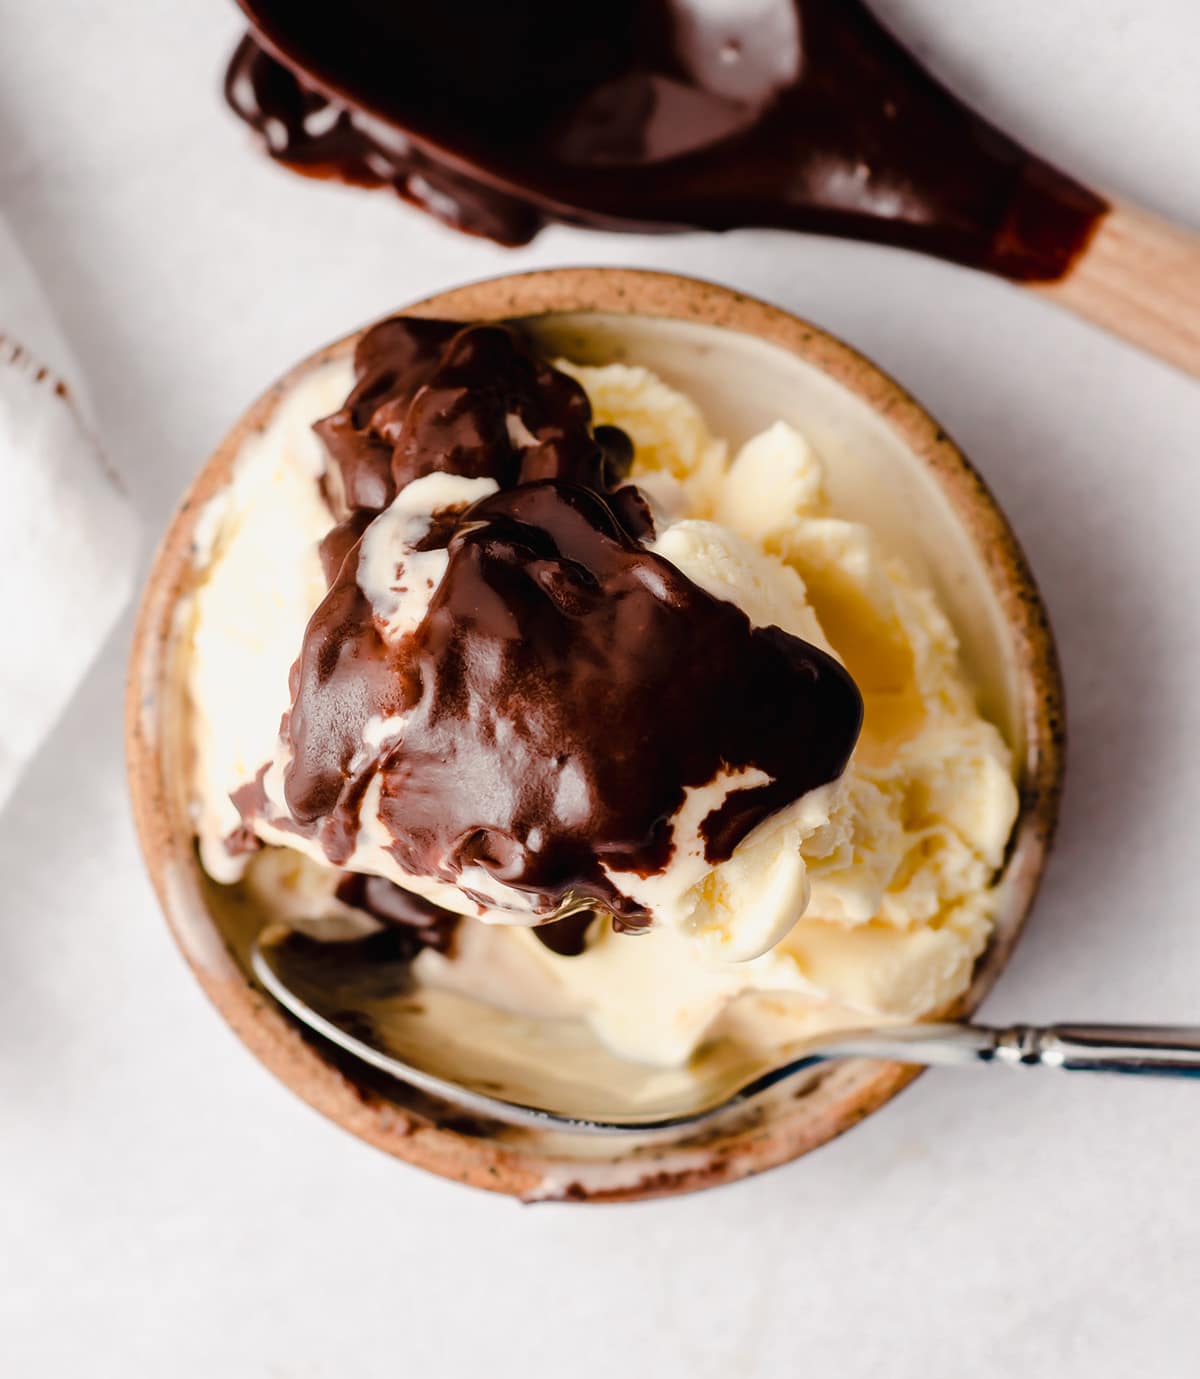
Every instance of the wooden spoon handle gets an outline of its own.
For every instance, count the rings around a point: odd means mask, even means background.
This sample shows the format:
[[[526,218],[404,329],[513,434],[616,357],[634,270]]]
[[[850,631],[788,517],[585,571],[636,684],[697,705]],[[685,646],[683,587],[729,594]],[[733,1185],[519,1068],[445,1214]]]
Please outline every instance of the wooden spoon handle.
[[[1194,376],[1200,377],[1200,235],[1130,206],[1115,202],[1066,277],[1049,284],[1029,284],[1033,289]]]

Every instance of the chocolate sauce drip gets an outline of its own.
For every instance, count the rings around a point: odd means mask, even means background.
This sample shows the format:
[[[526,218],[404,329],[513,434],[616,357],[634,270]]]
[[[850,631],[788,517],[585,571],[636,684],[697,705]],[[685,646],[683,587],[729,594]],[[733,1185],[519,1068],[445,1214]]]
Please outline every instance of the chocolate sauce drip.
[[[628,474],[634,456],[629,438],[615,426],[591,427],[591,405],[581,385],[540,358],[514,328],[503,325],[473,325],[397,316],[373,328],[359,341],[355,356],[356,385],[343,408],[314,427],[341,477],[347,509],[381,510],[409,483],[434,471],[494,479],[502,489],[540,478],[557,478],[608,492]],[[650,528],[648,515],[632,494],[616,501],[639,535]],[[338,538],[334,552],[343,554],[344,539]]]
[[[269,765],[265,764],[258,769],[253,779],[231,792],[231,800],[243,820],[243,825],[226,835],[223,841],[225,849],[233,856],[246,855],[259,850],[262,846],[261,840],[253,830],[252,820],[265,814],[268,808],[265,780]],[[284,821],[281,826],[286,827],[289,821]]]
[[[376,513],[373,509],[363,508],[352,512],[347,517],[332,528],[322,539],[319,546],[319,556],[327,585],[332,585],[346,557],[357,545],[363,533]]]
[[[587,933],[597,918],[594,912],[585,911],[536,926],[533,931],[535,936],[546,948],[560,956],[571,957],[579,956],[585,951]]]
[[[417,931],[401,926],[389,926],[359,938],[332,940],[314,937],[297,930],[292,931],[281,941],[286,947],[286,963],[291,978],[302,988],[311,984],[326,992],[350,982],[357,993],[363,993],[363,975],[369,972],[371,981],[370,994],[377,997],[409,996],[413,990],[410,964],[425,945],[421,943]],[[334,1012],[336,1023],[364,1043],[379,1045],[380,1038],[373,1021],[366,1011],[358,1007]]]
[[[948,93],[856,0],[612,0],[604,6],[566,5],[560,0],[461,0],[432,4],[353,0],[335,7],[315,0],[241,0],[259,36],[243,41],[230,66],[226,89],[231,105],[260,135],[272,156],[304,171],[369,185],[386,185],[453,225],[509,243],[525,242],[547,218],[619,228],[773,226],[862,238],[916,249],[1020,279],[1051,280],[1064,275],[1108,207],[1100,198],[1019,146]]]
[[[413,205],[461,231],[513,246],[530,241],[543,223],[543,215],[525,201],[487,186],[425,151],[396,128],[378,124],[360,112],[327,99],[246,36],[238,46],[227,70],[224,87],[227,104],[256,132],[269,156],[302,175],[336,180],[364,188],[388,188]]]
[[[443,953],[450,953],[461,917],[398,886],[383,877],[346,873],[335,891],[337,899],[354,908],[364,911],[386,925],[397,929],[407,936],[413,957],[423,948],[431,948]]]

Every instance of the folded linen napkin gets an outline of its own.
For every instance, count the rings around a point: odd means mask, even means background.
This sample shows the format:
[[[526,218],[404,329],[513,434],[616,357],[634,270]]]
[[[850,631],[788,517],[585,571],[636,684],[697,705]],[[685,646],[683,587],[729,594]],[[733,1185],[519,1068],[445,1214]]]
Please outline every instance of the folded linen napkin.
[[[0,649],[0,809],[5,805],[26,765],[53,726],[102,645],[129,596],[137,553],[137,528],[130,504],[104,461],[94,435],[89,400],[36,279],[4,223],[0,219]]]

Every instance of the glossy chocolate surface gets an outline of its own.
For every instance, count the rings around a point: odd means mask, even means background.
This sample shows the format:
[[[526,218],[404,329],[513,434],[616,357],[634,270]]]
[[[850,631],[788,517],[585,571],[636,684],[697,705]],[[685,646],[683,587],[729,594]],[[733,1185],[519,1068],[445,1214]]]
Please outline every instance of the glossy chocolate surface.
[[[347,872],[337,887],[336,898],[344,903],[371,915],[386,927],[398,931],[392,947],[399,945],[406,958],[414,957],[423,948],[432,948],[443,953],[450,953],[461,917],[381,877]]]
[[[456,227],[513,244],[528,241],[546,218],[621,228],[773,226],[862,238],[913,248],[1020,279],[1051,280],[1066,273],[1107,206],[1100,198],[1011,141],[936,82],[857,0],[614,0],[603,6],[568,5],[559,0],[446,0],[445,4],[390,3],[386,0],[241,0],[256,29],[235,54],[225,87],[232,107],[260,134],[272,156],[302,171],[394,190]]]
[[[675,854],[672,822],[690,789],[718,784],[700,832],[708,862],[721,862],[762,819],[842,773],[861,727],[862,699],[846,671],[830,655],[776,627],[754,627],[739,607],[706,593],[645,543],[653,535],[648,507],[623,478],[632,447],[615,428],[592,428],[588,397],[576,382],[538,357],[517,330],[393,319],[366,333],[356,353],[358,384],[343,409],[317,426],[349,492],[382,504],[409,482],[436,471],[494,479],[500,490],[465,509],[439,511],[419,549],[447,551],[449,561],[415,632],[390,640],[358,579],[357,545],[350,542],[310,623],[292,677],[292,704],[283,726],[291,757],[283,777],[291,827],[318,840],[331,863],[345,866],[357,845],[364,797],[378,782],[378,816],[391,840],[388,850],[404,872],[450,882],[485,904],[496,882],[524,893],[535,913],[548,914],[567,897],[594,899],[610,909],[621,928],[643,928],[652,916],[615,884],[610,873],[661,873]],[[261,781],[234,798],[248,819],[263,805]],[[366,730],[371,720],[398,725],[379,741]],[[370,508],[350,510],[344,528],[352,534]],[[735,788],[719,785],[724,775],[757,772]],[[582,940],[582,929],[555,935],[570,948]]]

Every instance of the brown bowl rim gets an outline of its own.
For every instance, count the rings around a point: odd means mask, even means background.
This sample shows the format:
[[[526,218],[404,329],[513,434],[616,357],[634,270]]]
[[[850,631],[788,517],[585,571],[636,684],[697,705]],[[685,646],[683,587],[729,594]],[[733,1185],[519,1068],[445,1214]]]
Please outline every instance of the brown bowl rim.
[[[207,995],[251,1052],[294,1092],[342,1127],[386,1152],[447,1178],[530,1200],[551,1196],[592,1203],[669,1195],[728,1182],[795,1159],[849,1129],[909,1084],[920,1070],[900,1064],[856,1060],[835,1066],[814,1089],[771,1120],[737,1121],[690,1152],[640,1150],[616,1176],[592,1173],[578,1161],[472,1132],[398,1105],[332,1062],[254,985],[229,950],[210,915],[189,909],[181,893],[179,868],[197,870],[191,838],[172,825],[172,787],[163,770],[157,707],[166,683],[175,606],[192,568],[191,541],[197,514],[224,482],[245,437],[264,426],[281,397],[301,373],[349,352],[362,331],[355,331],[306,357],[263,393],[236,422],[191,484],[157,550],[140,606],[131,653],[126,700],[126,747],[133,811],[146,866],[173,936]],[[420,315],[483,320],[567,312],[628,313],[718,326],[767,340],[814,365],[856,395],[897,432],[933,475],[979,555],[1011,632],[1020,684],[1026,741],[1020,812],[1006,869],[1006,911],[965,995],[942,1015],[958,1017],[974,1011],[1007,963],[1031,907],[1054,835],[1065,765],[1064,692],[1052,630],[1037,585],[1014,533],[983,480],[941,426],[895,381],[850,346],[806,320],[751,296],[704,280],[649,270],[583,267],[502,275],[436,294],[402,309]]]

